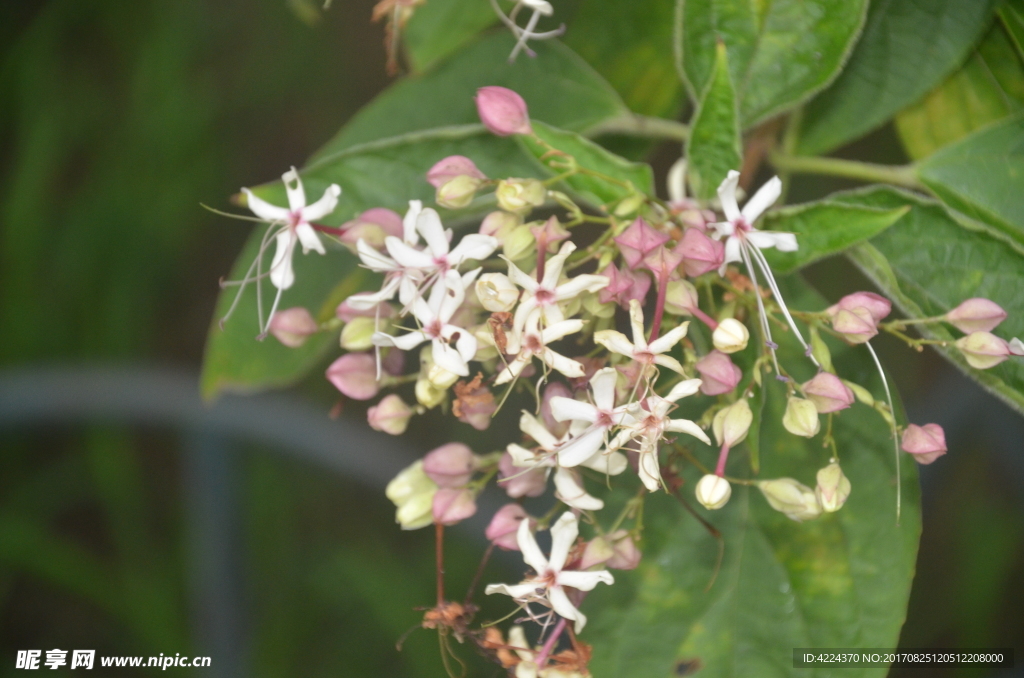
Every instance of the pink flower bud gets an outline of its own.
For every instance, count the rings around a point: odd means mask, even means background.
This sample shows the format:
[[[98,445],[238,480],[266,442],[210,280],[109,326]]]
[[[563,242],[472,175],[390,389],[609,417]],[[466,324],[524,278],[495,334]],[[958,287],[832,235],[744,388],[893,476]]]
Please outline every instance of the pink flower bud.
[[[382,349],[382,353],[381,364],[383,371],[393,376],[398,376],[402,374],[404,370],[405,352],[397,348],[393,348]]]
[[[476,459],[469,447],[461,443],[451,443],[440,446],[428,453],[423,459],[425,472],[440,488],[459,488],[465,486],[471,478],[475,468]]]
[[[669,283],[667,287],[665,309],[668,312],[677,315],[692,315],[694,309],[698,308],[699,299],[698,292],[694,285],[688,281],[684,280],[677,280]]]
[[[401,435],[407,428],[410,419],[414,411],[396,394],[388,394],[377,405],[368,409],[367,416],[369,425],[375,430],[384,432],[394,435]]]
[[[880,295],[868,292],[856,292],[844,297],[836,304],[828,308],[826,312],[833,316],[840,310],[854,311],[859,308],[864,308],[876,324],[889,315],[891,311],[891,302]]]
[[[453,406],[453,412],[459,420],[472,426],[476,429],[482,431],[490,427],[492,416],[497,409],[497,404],[493,395],[488,387],[483,385],[473,385],[479,383],[475,380],[469,383],[459,382],[455,388],[457,398]]]
[[[545,470],[539,468],[527,469],[515,466],[509,453],[505,452],[499,461],[499,484],[511,498],[518,498],[526,496],[533,497],[540,496],[546,491],[547,481]]]
[[[633,538],[627,531],[621,529],[609,534],[604,537],[612,544],[613,556],[605,562],[605,566],[615,569],[628,570],[635,569],[638,565],[642,555]]]
[[[855,397],[852,391],[834,374],[827,372],[821,372],[803,385],[804,394],[815,406],[818,412],[822,414],[834,412],[848,408],[854,401]]]
[[[543,393],[540,411],[541,417],[545,427],[550,432],[557,438],[562,438],[569,429],[570,421],[561,422],[554,419],[551,408],[551,399],[554,397],[560,397],[573,398],[572,391],[564,384],[560,382],[549,382]]]
[[[460,209],[469,205],[475,197],[476,192],[481,186],[481,180],[467,175],[460,175],[449,180],[437,189],[435,199],[439,206],[449,209]]]
[[[475,99],[481,122],[493,133],[499,136],[507,136],[517,134],[532,134],[526,102],[519,94],[507,88],[496,86],[489,86],[478,89]]]
[[[852,310],[840,309],[832,316],[832,324],[835,331],[842,334],[844,338],[852,344],[862,344],[878,334],[876,322],[867,309],[862,306]]]
[[[962,332],[969,333],[980,331],[990,331],[1000,324],[1007,316],[1006,312],[996,303],[984,298],[971,298],[963,302],[945,315],[945,319]]]
[[[638,218],[619,236],[615,237],[614,241],[618,244],[623,257],[630,269],[636,268],[647,254],[651,252],[669,240],[669,236],[653,228],[642,218]]]
[[[309,337],[319,331],[319,326],[308,310],[302,307],[294,307],[276,312],[269,323],[269,331],[284,345],[290,348],[297,348],[303,345]]]
[[[643,301],[651,285],[651,277],[640,271],[634,273],[627,268],[620,270],[616,268],[614,264],[609,264],[600,274],[609,278],[609,285],[598,292],[598,298],[601,303],[608,303],[613,301],[619,304],[624,308],[628,308],[631,300],[635,299]]]
[[[369,353],[348,353],[335,360],[326,371],[327,379],[347,397],[358,400],[367,400],[375,396],[380,391],[376,376],[376,361],[373,355]]]
[[[903,450],[913,455],[915,460],[921,464],[928,465],[947,452],[947,448],[943,429],[938,424],[930,423],[923,426],[918,426],[914,424],[909,424],[903,436],[901,446]]]
[[[453,155],[440,160],[428,170],[426,177],[428,182],[435,188],[439,188],[451,180],[459,176],[466,176],[481,180],[488,179],[469,158],[459,155]]]
[[[354,246],[361,238],[373,247],[379,249],[384,246],[385,237],[389,236],[402,237],[403,233],[402,217],[392,210],[384,208],[373,208],[365,211],[354,219],[342,225],[343,233],[339,238],[343,243]]]
[[[1011,354],[1010,345],[1004,340],[986,331],[976,331],[956,341],[955,345],[961,351],[969,365],[977,369],[988,369],[1006,360]]]
[[[517,532],[521,521],[528,518],[528,515],[521,505],[510,502],[497,511],[490,522],[485,532],[486,538],[500,548],[512,551],[518,551]]]
[[[719,268],[724,260],[724,243],[712,239],[699,229],[695,228],[687,228],[676,247],[676,252],[682,256],[682,264],[684,273],[690,277],[695,277]]]
[[[713,350],[696,362],[695,367],[697,371],[701,376],[702,382],[700,389],[705,395],[713,396],[727,393],[733,390],[742,378],[742,371],[731,360],[728,355],[717,350]]]
[[[522,218],[517,214],[500,210],[496,210],[488,214],[482,221],[479,229],[479,233],[495,237],[503,245],[506,238],[513,229],[523,224]]]
[[[468,489],[440,488],[433,497],[432,510],[434,522],[448,526],[453,525],[472,516],[476,513],[475,493]]]
[[[550,251],[554,251],[558,248],[551,246],[569,238],[570,234],[560,223],[556,217],[552,216],[542,224],[530,227],[530,231],[537,243],[539,248],[541,242]]]
[[[663,276],[667,279],[670,274],[674,274],[675,270],[682,262],[683,258],[681,254],[664,246],[660,246],[647,254],[643,259],[642,266],[648,269],[660,280]]]

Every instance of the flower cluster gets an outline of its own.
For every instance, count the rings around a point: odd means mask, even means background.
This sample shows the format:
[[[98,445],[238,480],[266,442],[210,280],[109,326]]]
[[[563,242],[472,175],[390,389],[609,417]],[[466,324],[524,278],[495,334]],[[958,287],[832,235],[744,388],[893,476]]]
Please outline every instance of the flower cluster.
[[[757,487],[769,507],[798,522],[840,510],[853,489],[840,464],[832,419],[857,403],[876,410],[897,437],[899,430],[883,374],[885,399],[835,372],[823,334],[866,348],[881,329],[914,344],[947,342],[910,338],[902,332],[913,323],[949,323],[965,335],[954,343],[970,365],[983,370],[1024,351],[1024,345],[990,333],[1007,314],[990,300],[970,299],[941,317],[887,321],[891,302],[869,291],[850,294],[822,312],[800,312],[787,307],[763,250],[794,251],[800,246],[796,235],[758,229],[755,224],[780,196],[781,182],[773,178],[738,207],[739,172],[728,172],[712,205],[686,198],[684,163],[677,163],[669,175],[670,201],[628,192],[612,203],[585,210],[555,186],[573,172],[621,186],[615,180],[573,163],[555,179],[488,177],[466,156],[440,158],[426,173],[440,207],[450,211],[496,203],[476,232],[456,236],[436,210],[413,199],[403,216],[381,207],[363,212],[337,230],[315,223],[335,209],[341,189],[334,185],[308,207],[297,172],[284,174],[290,207],[273,207],[246,190],[250,209],[272,225],[265,242],[277,244],[268,275],[278,292],[265,326],[284,346],[299,346],[313,333],[340,330],[343,354],[328,367],[326,376],[347,399],[370,400],[389,390],[367,413],[372,428],[395,435],[405,432],[412,418],[439,409],[482,431],[502,407],[519,407],[519,435],[480,455],[457,441],[441,446],[404,470],[386,488],[404,530],[436,525],[439,549],[444,529],[477,513],[477,497],[492,483],[511,500],[490,519],[485,533],[493,548],[520,551],[529,570],[520,583],[487,585],[486,593],[508,595],[526,620],[542,626],[539,644],[527,643],[523,626],[513,626],[507,645],[496,628],[470,633],[466,621],[472,610],[440,599],[425,625],[445,625],[471,638],[517,675],[586,675],[588,648],[574,636],[585,629],[584,598],[597,584],[613,585],[612,569],[633,569],[640,561],[644,496],[651,492],[679,493],[688,466],[699,470],[692,496],[709,511],[727,506],[735,484]],[[295,279],[290,263],[297,245],[324,253],[318,231],[329,235],[380,277],[380,287],[351,295],[322,323],[301,307],[277,311],[278,301]],[[808,462],[814,488],[792,478],[763,479],[729,457],[758,424],[749,402],[766,394],[765,374],[784,384],[787,402],[781,424],[794,438],[821,438],[826,457]],[[510,90],[486,86],[476,96],[481,120],[495,135],[527,135],[538,146],[523,99]],[[937,424],[909,424],[896,444],[925,465],[946,452],[944,433]],[[793,378],[778,357],[773,324],[805,348],[804,380]],[[612,479],[635,488],[635,496],[609,519],[598,488]],[[530,515],[522,501],[550,492],[555,502],[545,514]],[[518,29],[521,46],[548,5],[522,0],[535,13],[526,29]],[[551,550],[545,557],[535,534],[550,532]],[[565,632],[573,650],[556,651]],[[581,516],[592,535],[580,536]],[[265,276],[258,258],[255,279]]]

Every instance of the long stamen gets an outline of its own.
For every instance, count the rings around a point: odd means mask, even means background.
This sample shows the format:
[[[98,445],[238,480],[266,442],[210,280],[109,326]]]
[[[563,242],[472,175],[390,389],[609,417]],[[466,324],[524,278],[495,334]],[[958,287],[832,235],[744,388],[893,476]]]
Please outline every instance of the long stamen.
[[[238,281],[223,281],[220,283],[222,288],[229,286],[238,285],[239,289],[231,305],[226,313],[219,322],[222,331],[225,324],[230,318],[240,301],[246,285],[249,282],[259,282],[263,276],[258,272],[257,276],[252,276],[253,268],[257,266],[262,259],[264,253],[272,236],[271,234],[276,235],[280,230],[275,231],[275,224],[271,223],[262,237],[260,247],[256,256],[243,278]],[[262,320],[260,317],[258,326],[262,327]]]
[[[770,267],[767,262],[762,252],[756,247],[752,247],[754,258],[762,269],[775,298],[788,322],[804,349],[808,350],[809,348],[801,333],[792,317],[777,285]],[[808,355],[817,368],[820,366],[817,360],[812,354],[808,353]]]
[[[533,36],[532,32],[539,20],[540,16],[540,12],[535,10],[532,14],[509,58],[509,63],[514,62],[519,53],[526,45],[527,40]]]
[[[754,288],[754,294],[759,310],[759,317],[766,342],[771,354],[777,376],[781,376],[781,372],[775,351],[776,344],[773,341],[766,313],[760,293],[759,286],[755,270],[751,262],[745,241],[740,240],[740,251],[749,274]]]
[[[898,435],[895,420],[895,410],[893,405],[893,401],[885,373],[878,357],[870,342],[865,342],[865,345],[868,349],[873,359],[881,377],[889,406],[891,417],[891,422],[890,426],[894,442],[895,457],[896,461],[897,485],[897,505],[896,509],[898,526],[901,514],[901,459]]]

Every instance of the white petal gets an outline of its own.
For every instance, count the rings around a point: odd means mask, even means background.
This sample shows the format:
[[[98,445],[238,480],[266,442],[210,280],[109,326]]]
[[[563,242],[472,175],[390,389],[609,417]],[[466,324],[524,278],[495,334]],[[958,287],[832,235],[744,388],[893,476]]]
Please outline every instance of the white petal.
[[[348,297],[347,301],[350,307],[355,310],[368,310],[373,308],[383,301],[389,300],[393,297],[399,282],[397,278],[386,281],[381,291],[374,293],[362,293],[353,295]]]
[[[276,249],[272,262],[269,276],[272,284],[279,289],[287,289],[291,287],[295,279],[292,267],[292,259],[295,242],[295,237],[291,231],[286,230],[276,235]]]
[[[506,449],[512,460],[513,465],[520,468],[535,468],[538,464],[538,457],[531,451],[515,443],[510,443]]]
[[[521,270],[513,263],[509,260],[508,265],[508,276],[511,281],[522,288],[530,292],[534,292],[539,286],[536,280]]]
[[[607,367],[599,370],[594,374],[590,381],[591,388],[595,404],[598,409],[609,411],[613,409],[615,404],[615,394],[618,375],[616,368]]]
[[[552,452],[558,444],[557,438],[552,434],[548,430],[538,419],[528,412],[523,411],[520,420],[519,424],[521,431],[529,436],[544,449]]]
[[[563,571],[558,574],[556,578],[556,583],[561,586],[567,586],[578,589],[582,591],[590,591],[594,589],[598,583],[604,583],[609,585],[614,584],[614,577],[606,570],[598,571]]]
[[[610,281],[608,277],[600,275],[588,274],[583,274],[577,276],[558,286],[555,290],[555,297],[556,301],[562,301],[575,298],[584,292],[596,292],[607,287]],[[547,271],[544,276],[547,277]]]
[[[303,185],[296,169],[293,167],[289,171],[284,173],[282,177],[286,189],[290,210],[294,213],[300,213],[306,205],[306,200]]]
[[[541,338],[542,344],[546,345],[582,330],[585,324],[583,320],[577,319],[571,319],[558,322],[547,326],[541,333]]]
[[[569,378],[581,378],[585,376],[585,370],[582,364],[553,351],[553,350],[545,348],[540,357],[545,363],[557,371]]]
[[[674,328],[660,337],[650,344],[648,348],[649,352],[656,354],[665,353],[675,346],[687,333],[689,321],[687,321]]]
[[[586,403],[568,397],[556,396],[550,399],[551,414],[556,421],[562,422],[572,420],[583,420],[592,423],[596,421],[599,413],[597,408],[593,405]]]
[[[403,218],[403,239],[406,244],[413,245],[418,245],[419,237],[416,231],[416,226],[419,214],[422,210],[422,201],[416,200],[409,200],[409,208]]]
[[[443,225],[437,212],[431,208],[424,208],[420,213],[417,219],[416,229],[423,237],[431,254],[439,258],[449,254],[449,243]]]
[[[545,16],[551,16],[553,13],[553,6],[546,0],[522,0],[522,3],[536,12]]]
[[[439,296],[435,302],[432,290],[431,301],[431,306],[437,310],[437,316],[443,323],[447,323],[464,302],[466,289],[463,284],[462,279],[456,271],[450,269],[443,279],[443,284],[446,289],[443,294],[438,292]],[[435,308],[433,303],[437,304]]]
[[[522,333],[537,310],[537,301],[535,297],[530,296],[521,300],[514,317],[513,324],[513,330],[518,333]],[[533,324],[536,325],[536,318],[532,318]]]
[[[499,245],[497,239],[492,236],[480,234],[467,234],[460,242],[448,255],[449,266],[456,267],[466,260],[472,259],[477,260],[483,260],[490,256]]]
[[[660,487],[661,476],[658,456],[656,452],[641,453],[639,463],[639,477],[647,489],[652,492],[657,491]]]
[[[363,264],[371,270],[379,272],[390,272],[398,269],[399,267],[393,259],[383,254],[371,246],[363,239],[357,240],[357,252]]]
[[[628,460],[626,456],[620,452],[599,452],[582,464],[583,466],[608,475],[618,475],[625,471],[628,466]]]
[[[599,344],[616,353],[632,357],[635,351],[634,345],[620,332],[613,330],[602,330],[595,332],[593,339],[595,343]]]
[[[338,202],[338,198],[342,192],[340,187],[336,184],[331,184],[325,191],[322,197],[311,205],[309,205],[302,210],[302,220],[309,222],[316,222],[334,211]]]
[[[372,336],[371,342],[377,346],[391,346],[399,348],[403,350],[411,350],[429,339],[423,332],[415,331],[404,335],[397,337],[380,332],[375,332]]]
[[[563,467],[574,467],[594,457],[603,444],[605,429],[597,427],[588,430],[582,435],[572,439],[558,449],[558,462]]]
[[[575,244],[570,241],[566,241],[562,245],[558,253],[547,260],[544,277],[541,282],[541,286],[547,289],[553,289],[558,285],[558,281],[562,274],[566,259],[574,252],[576,248]]]
[[[499,373],[495,380],[495,385],[500,385],[508,382],[519,375],[530,362],[532,358],[532,354],[528,353],[521,353],[504,369]]]
[[[723,267],[729,263],[738,262],[742,261],[741,248],[741,243],[739,239],[735,237],[731,237],[726,240],[724,251],[724,256]]]
[[[742,211],[743,216],[749,224],[753,224],[769,206],[775,203],[781,194],[782,188],[782,181],[776,176],[771,179],[762,186],[746,203]]]
[[[295,232],[297,237],[303,248],[303,252],[305,253],[312,249],[321,254],[325,254],[325,249],[316,232],[309,223],[299,223],[296,227]]]
[[[552,540],[551,552],[549,562],[549,567],[556,572],[560,571],[564,566],[570,550],[578,537],[578,522],[576,516],[566,510],[559,518],[550,529]],[[565,475],[572,475],[568,471]]]
[[[556,585],[549,589],[549,599],[554,610],[561,616],[570,620],[575,621],[574,631],[578,634],[584,628],[587,618],[572,604],[562,588]]]
[[[667,185],[670,202],[683,202],[686,198],[685,175],[686,177],[687,162],[685,156],[678,159],[672,166],[669,171],[667,177]]]
[[[604,506],[604,502],[586,493],[573,472],[565,468],[560,468],[555,472],[554,481],[556,490],[555,496],[570,507],[581,510],[601,510]]]
[[[517,531],[517,543],[523,556],[524,562],[532,568],[539,574],[544,575],[548,569],[548,561],[542,553],[530,528],[530,520],[522,520]]]
[[[666,367],[679,374],[684,374],[684,369],[678,360],[668,355],[654,355],[654,362],[659,365]]]
[[[478,349],[478,343],[476,338],[473,334],[466,330],[460,329],[460,333],[458,338],[455,342],[455,348],[464,361],[468,362],[474,359]]]
[[[432,343],[432,354],[435,364],[454,374],[461,376],[468,376],[469,372],[467,362],[456,348],[445,341],[435,339]],[[466,331],[465,336],[472,336]],[[475,345],[475,337],[473,341]]]
[[[630,321],[634,350],[639,352],[648,350],[644,325],[644,318],[642,308],[639,300],[634,299],[630,301]]]
[[[672,419],[667,422],[665,426],[665,430],[675,432],[686,433],[697,438],[706,444],[710,445],[711,441],[705,433],[697,424],[692,421],[684,419]]]
[[[252,212],[265,221],[274,222],[287,222],[290,217],[290,213],[288,209],[272,205],[258,197],[247,188],[243,188],[242,191],[247,197],[247,205]]]
[[[485,594],[490,595],[496,593],[508,595],[516,599],[526,598],[533,595],[540,586],[535,583],[522,583],[517,585],[499,584],[490,584],[485,589]]]
[[[410,246],[393,236],[389,236],[385,238],[385,246],[391,256],[399,264],[404,267],[415,268],[432,268],[436,266],[434,259],[430,254],[424,251],[418,250]]]
[[[740,173],[734,170],[730,170],[725,178],[718,188],[717,191],[726,219],[731,222],[736,221],[741,215],[736,199],[736,191],[740,177]]]
[[[689,379],[676,384],[665,398],[666,401],[675,402],[684,397],[688,397],[697,393],[702,382],[700,379]]]

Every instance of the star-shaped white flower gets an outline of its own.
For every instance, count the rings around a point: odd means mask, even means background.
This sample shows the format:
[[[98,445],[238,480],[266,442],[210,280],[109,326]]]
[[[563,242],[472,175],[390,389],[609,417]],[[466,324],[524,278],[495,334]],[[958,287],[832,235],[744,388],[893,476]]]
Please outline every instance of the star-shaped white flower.
[[[451,319],[465,299],[465,291],[479,273],[480,268],[461,276],[455,270],[449,270],[442,279],[437,281],[431,291],[429,299],[425,300],[421,297],[413,300],[411,307],[412,314],[420,324],[420,329],[396,337],[380,332],[373,333],[372,342],[377,346],[392,346],[405,350],[410,350],[426,341],[432,341],[432,357],[436,364],[454,374],[461,376],[469,376],[468,363],[475,356],[478,346],[476,338],[468,331],[450,323]]]
[[[423,208],[416,218],[416,230],[426,243],[425,249],[418,249],[403,239],[389,235],[385,240],[385,246],[394,261],[400,266],[407,269],[417,269],[428,275],[435,274],[443,275],[450,269],[456,269],[464,262],[471,259],[478,260],[485,259],[493,253],[499,243],[495,237],[478,233],[465,235],[455,248],[449,247],[453,232],[445,229],[437,212],[431,208]]]
[[[533,568],[535,575],[516,585],[498,584],[487,585],[486,594],[500,593],[511,596],[516,602],[525,607],[532,603],[539,603],[550,607],[560,616],[575,623],[575,633],[581,632],[586,622],[587,617],[573,605],[564,588],[569,587],[584,591],[593,590],[598,583],[614,584],[614,577],[607,570],[591,571],[574,571],[564,569],[570,551],[578,536],[578,519],[570,512],[565,512],[551,528],[552,542],[550,558],[545,558],[538,545],[527,520],[521,521],[517,534],[517,541],[526,564]]]
[[[609,432],[621,423],[627,406],[615,407],[616,389],[618,374],[615,368],[608,367],[597,371],[590,381],[593,402],[589,403],[562,396],[555,396],[550,401],[552,416],[558,421],[583,422],[582,430],[574,437],[558,447],[558,463],[565,468],[579,465],[596,456],[605,457],[601,448],[606,445]],[[620,455],[612,451],[611,455]]]
[[[656,364],[664,366],[680,374],[683,374],[683,367],[675,358],[664,354],[675,346],[687,333],[689,322],[682,323],[652,342],[648,343],[645,336],[643,311],[639,300],[633,299],[630,303],[630,318],[633,338],[632,342],[623,334],[615,330],[602,330],[595,333],[594,341],[613,352],[626,356],[639,363],[648,366]]]
[[[540,329],[538,325],[540,317],[534,316],[529,318],[525,326],[521,331],[514,330],[507,336],[506,352],[515,356],[497,376],[494,384],[499,385],[510,381],[519,375],[525,367],[531,363],[535,356],[545,364],[569,378],[579,378],[586,375],[582,364],[552,350],[548,345],[569,335],[579,332],[584,327],[584,321],[577,319],[559,321]]]
[[[247,188],[243,188],[249,209],[262,219],[275,224],[283,224],[284,228],[275,236],[276,248],[269,274],[271,283],[280,290],[288,289],[294,284],[294,274],[292,266],[292,257],[296,244],[301,243],[304,254],[311,249],[321,254],[325,253],[324,247],[311,223],[333,212],[337,205],[342,189],[336,184],[331,184],[325,191],[322,197],[311,205],[307,205],[305,191],[297,171],[294,167],[282,176],[286,188],[289,208],[272,205],[258,197]]]
[[[710,445],[710,439],[698,425],[692,421],[684,419],[671,419],[669,414],[678,400],[696,393],[701,383],[701,379],[689,379],[675,385],[665,397],[654,395],[648,396],[643,403],[634,403],[628,407],[623,417],[621,428],[609,445],[609,449],[616,449],[635,439],[640,444],[639,477],[649,491],[656,491],[661,485],[661,476],[658,452],[659,442],[667,432],[687,433]]]
[[[605,275],[583,274],[559,283],[566,260],[576,248],[572,242],[564,242],[558,254],[547,260],[542,280],[538,282],[535,278],[525,273],[509,260],[508,278],[525,291],[514,316],[513,328],[518,331],[522,330],[530,316],[538,315],[545,326],[557,323],[565,319],[559,304],[574,298],[585,292],[597,292],[608,285],[609,280]]]

